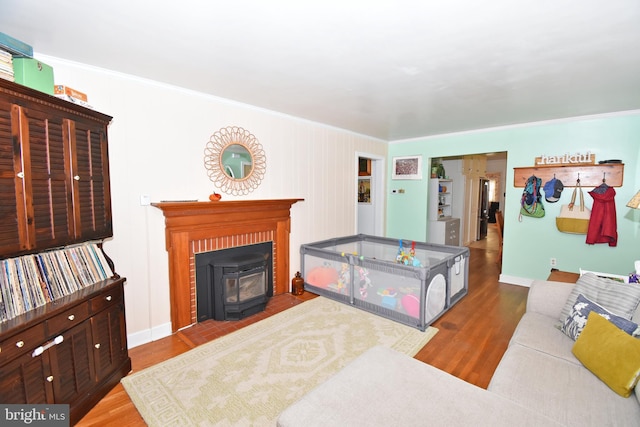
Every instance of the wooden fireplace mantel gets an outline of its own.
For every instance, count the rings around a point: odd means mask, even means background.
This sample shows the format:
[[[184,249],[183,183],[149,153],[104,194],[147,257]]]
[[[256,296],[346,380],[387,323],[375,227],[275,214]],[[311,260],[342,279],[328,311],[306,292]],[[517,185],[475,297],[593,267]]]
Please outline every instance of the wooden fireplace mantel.
[[[258,243],[255,239],[272,240],[274,245],[274,294],[287,293],[289,277],[289,255],[290,209],[293,204],[304,199],[273,199],[266,200],[199,202],[169,202],[151,203],[155,207],[161,209],[165,217],[165,230],[166,248],[169,258],[169,278],[172,328],[174,332],[195,322],[195,286],[194,253]]]

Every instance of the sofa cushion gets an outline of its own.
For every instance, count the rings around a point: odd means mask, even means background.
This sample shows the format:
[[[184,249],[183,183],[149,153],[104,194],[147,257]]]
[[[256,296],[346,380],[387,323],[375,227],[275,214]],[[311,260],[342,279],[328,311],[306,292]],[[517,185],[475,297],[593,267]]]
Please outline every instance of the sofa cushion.
[[[308,393],[281,413],[277,421],[278,427],[373,426],[468,426],[472,425],[499,426],[549,426],[560,425],[541,413],[537,413],[497,395],[463,381],[441,370],[393,350],[379,346],[368,350],[332,377]]]
[[[559,317],[564,305],[576,283],[570,283],[542,280],[535,280],[531,283],[527,299],[526,312],[534,312],[547,315],[556,319]]]
[[[572,349],[574,342],[554,326],[557,324],[557,319],[548,316],[533,312],[526,312],[518,324],[511,339],[510,345],[518,344],[565,360],[576,365],[581,365],[572,353]]]
[[[637,426],[640,418],[640,406],[635,399],[626,399],[616,394],[588,370],[579,364],[574,364],[550,355],[514,343],[507,350],[493,376],[488,389],[493,392],[537,412],[542,413],[563,424],[577,426],[605,426],[609,425],[624,426]],[[563,337],[570,342],[574,342],[567,337]],[[559,330],[555,331],[564,336]]]
[[[627,284],[604,278],[601,278],[591,273],[588,273],[583,275],[578,279],[569,296],[563,308],[559,319],[561,325],[569,314],[579,294],[583,295],[590,300],[604,307],[608,310],[619,316],[629,319],[633,316],[640,302],[640,285],[636,284]]]
[[[640,376],[640,340],[631,336],[606,319],[595,312],[590,312],[587,323],[577,340],[573,348],[574,355],[592,372],[614,391],[624,397],[629,397]]]
[[[633,321],[636,323],[640,323],[640,304],[639,304],[631,319]]]
[[[597,304],[591,301],[580,294],[577,299],[569,315],[563,324],[561,330],[569,337],[575,341],[578,337],[586,325],[589,314],[593,312],[598,314],[616,326],[630,335],[634,335],[638,329],[638,324],[614,314]]]

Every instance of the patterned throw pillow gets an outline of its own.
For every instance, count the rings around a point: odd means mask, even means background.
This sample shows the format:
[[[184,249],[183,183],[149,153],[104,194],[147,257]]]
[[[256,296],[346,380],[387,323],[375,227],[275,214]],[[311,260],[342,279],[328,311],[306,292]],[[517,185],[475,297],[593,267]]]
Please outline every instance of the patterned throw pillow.
[[[611,313],[604,308],[594,303],[580,294],[577,299],[569,315],[566,319],[561,329],[564,333],[575,341],[585,327],[590,312],[594,312],[608,320],[620,329],[631,335],[639,334],[638,325],[631,321]]]
[[[612,280],[599,277],[591,273],[586,273],[579,278],[569,296],[561,313],[559,320],[561,325],[568,316],[579,294],[583,295],[587,298],[619,316],[624,318],[630,320],[640,301],[640,285],[622,283]]]

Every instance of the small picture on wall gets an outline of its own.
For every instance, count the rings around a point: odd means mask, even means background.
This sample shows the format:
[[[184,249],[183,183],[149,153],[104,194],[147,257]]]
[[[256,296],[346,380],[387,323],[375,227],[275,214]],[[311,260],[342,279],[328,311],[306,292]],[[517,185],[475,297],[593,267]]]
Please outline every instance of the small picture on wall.
[[[359,178],[358,183],[359,181],[358,192],[358,203],[364,203],[371,204],[371,191],[370,180],[367,176],[367,178]]]
[[[397,180],[418,180],[422,179],[422,156],[407,156],[403,157],[393,157],[393,166],[392,179]]]

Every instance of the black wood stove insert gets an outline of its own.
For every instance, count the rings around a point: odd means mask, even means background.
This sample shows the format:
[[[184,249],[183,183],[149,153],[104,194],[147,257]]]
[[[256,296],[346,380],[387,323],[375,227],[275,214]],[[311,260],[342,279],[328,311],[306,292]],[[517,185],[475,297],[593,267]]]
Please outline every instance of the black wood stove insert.
[[[224,320],[239,320],[264,310],[269,299],[273,294],[273,276],[272,241],[195,254],[196,274],[196,298],[197,318],[199,322],[207,319]]]

